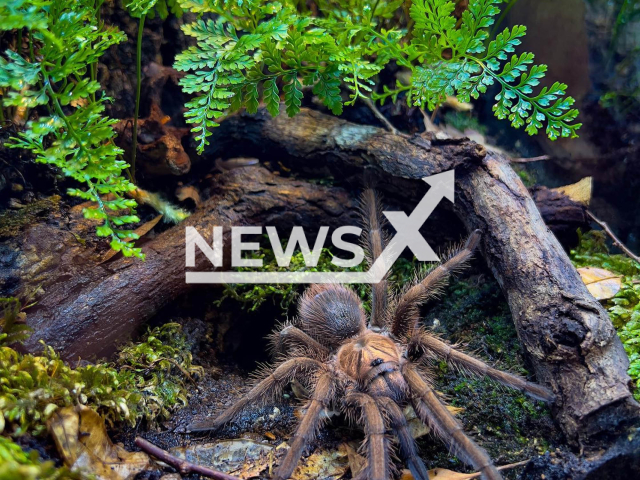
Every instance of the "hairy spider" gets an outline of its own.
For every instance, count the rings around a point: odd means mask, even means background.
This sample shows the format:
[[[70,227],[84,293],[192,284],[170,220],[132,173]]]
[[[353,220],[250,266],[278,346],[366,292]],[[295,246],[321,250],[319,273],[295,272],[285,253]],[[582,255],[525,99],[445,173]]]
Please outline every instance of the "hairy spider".
[[[466,372],[487,377],[543,401],[553,401],[553,394],[548,390],[513,374],[494,369],[483,362],[456,349],[429,333],[419,325],[419,306],[439,292],[451,273],[461,268],[470,258],[480,239],[479,231],[474,231],[463,247],[394,299],[390,297],[388,277],[371,288],[371,317],[368,324],[361,301],[352,290],[341,285],[311,285],[299,300],[299,317],[294,323],[286,325],[272,336],[274,349],[280,356],[280,362],[244,397],[213,420],[190,425],[189,431],[216,430],[232,420],[245,408],[267,403],[290,382],[296,379],[310,383],[312,392],[305,413],[292,438],[290,447],[274,478],[284,480],[291,476],[307,444],[312,440],[322,423],[324,408],[340,410],[363,425],[365,436],[363,446],[368,464],[358,479],[387,480],[391,474],[389,430],[395,435],[401,456],[416,480],[428,480],[428,472],[418,453],[403,413],[403,407],[410,403],[420,419],[464,462],[480,472],[485,480],[502,479],[488,454],[469,437],[433,389],[429,372],[430,362],[443,360]],[[382,252],[387,241],[380,213],[381,208],[374,192],[367,189],[363,194],[362,212],[367,260],[370,266]]]

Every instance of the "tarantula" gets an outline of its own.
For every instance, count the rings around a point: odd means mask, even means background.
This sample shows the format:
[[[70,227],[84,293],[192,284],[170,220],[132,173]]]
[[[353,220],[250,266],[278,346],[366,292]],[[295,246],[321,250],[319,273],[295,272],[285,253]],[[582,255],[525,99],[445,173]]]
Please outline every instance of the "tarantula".
[[[394,299],[390,297],[388,277],[371,288],[371,313],[368,325],[362,303],[352,289],[336,284],[310,286],[299,300],[299,317],[295,323],[286,325],[272,336],[273,347],[280,356],[279,364],[244,397],[213,420],[188,426],[190,431],[216,430],[234,419],[243,409],[267,402],[293,380],[309,381],[311,393],[305,413],[291,440],[291,446],[275,475],[276,480],[287,480],[294,470],[306,446],[313,438],[323,422],[323,410],[330,408],[343,412],[363,426],[365,435],[363,446],[368,464],[357,479],[386,480],[391,474],[389,430],[396,436],[400,454],[416,480],[429,480],[428,472],[418,453],[403,413],[403,407],[410,403],[420,419],[464,462],[480,472],[484,480],[496,480],[502,478],[486,451],[470,438],[433,389],[429,371],[430,362],[443,360],[466,372],[487,377],[543,401],[553,401],[553,394],[548,390],[513,374],[494,369],[483,362],[456,349],[429,333],[419,325],[419,306],[439,292],[451,273],[461,268],[470,258],[480,239],[480,232],[475,230],[461,248],[446,261],[430,271]],[[363,193],[362,212],[367,260],[370,266],[382,252],[387,240],[380,214],[381,209],[375,193],[369,189]]]

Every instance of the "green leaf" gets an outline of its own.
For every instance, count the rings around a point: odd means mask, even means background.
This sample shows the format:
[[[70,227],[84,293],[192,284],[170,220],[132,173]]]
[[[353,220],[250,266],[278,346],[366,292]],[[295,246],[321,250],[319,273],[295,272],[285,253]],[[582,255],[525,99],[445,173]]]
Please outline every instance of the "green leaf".
[[[264,101],[267,109],[271,115],[275,117],[279,114],[279,105],[280,101],[278,88],[275,79],[271,79],[266,81],[265,82],[263,87],[264,91]]]
[[[295,116],[300,110],[301,102],[303,95],[301,89],[302,86],[297,76],[297,72],[295,72],[285,75],[283,79],[286,83],[283,88],[285,100],[286,110],[289,117]]]

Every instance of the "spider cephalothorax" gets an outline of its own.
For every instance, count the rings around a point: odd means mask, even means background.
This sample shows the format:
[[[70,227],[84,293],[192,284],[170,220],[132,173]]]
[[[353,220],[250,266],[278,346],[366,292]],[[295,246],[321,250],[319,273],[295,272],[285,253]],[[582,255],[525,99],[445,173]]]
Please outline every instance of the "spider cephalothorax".
[[[470,236],[465,245],[444,263],[432,269],[422,278],[392,301],[386,279],[371,288],[371,316],[368,323],[360,299],[351,289],[340,285],[313,285],[306,290],[299,303],[299,319],[277,331],[272,337],[274,349],[280,357],[279,363],[242,399],[211,421],[190,426],[190,431],[216,430],[233,419],[245,408],[268,402],[290,382],[296,379],[310,385],[310,398],[305,414],[292,438],[291,446],[275,475],[274,479],[283,480],[290,477],[306,446],[313,438],[321,424],[325,407],[339,410],[356,419],[364,428],[365,438],[364,446],[369,463],[357,479],[386,480],[391,474],[389,431],[397,438],[399,452],[416,480],[428,480],[428,473],[409,431],[402,409],[410,403],[418,416],[460,459],[480,472],[484,480],[496,480],[502,477],[486,452],[464,433],[461,426],[432,388],[429,373],[430,362],[444,360],[467,372],[488,377],[509,387],[521,390],[539,400],[552,401],[554,396],[550,391],[515,375],[492,368],[483,362],[456,349],[429,333],[419,325],[419,306],[437,292],[452,272],[464,265],[470,258],[481,237],[477,231]],[[367,189],[363,196],[363,219],[369,265],[381,254],[386,240],[379,214],[380,208],[373,191]]]

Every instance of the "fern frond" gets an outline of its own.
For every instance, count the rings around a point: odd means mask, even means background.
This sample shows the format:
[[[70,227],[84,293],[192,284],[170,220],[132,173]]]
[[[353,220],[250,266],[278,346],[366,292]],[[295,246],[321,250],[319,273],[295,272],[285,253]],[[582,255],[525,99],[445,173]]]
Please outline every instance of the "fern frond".
[[[533,136],[546,124],[546,132],[550,139],[554,140],[560,137],[576,137],[581,124],[573,123],[579,113],[573,108],[574,98],[566,96],[567,85],[557,82],[551,87],[545,87],[535,94],[534,89],[545,75],[547,66],[533,64],[534,55],[530,53],[512,55],[526,33],[526,27],[519,25],[504,30],[485,47],[489,34],[488,29],[494,22],[493,17],[501,11],[497,6],[502,0],[471,0],[467,9],[463,13],[459,28],[452,13],[455,8],[454,2],[443,0],[418,0],[411,6],[411,15],[416,23],[411,49],[412,55],[427,59],[426,64],[415,67],[411,96],[413,104],[434,109],[450,95],[457,96],[460,101],[466,102],[486,92],[489,85],[498,84],[501,90],[492,109],[498,119],[508,119],[515,128],[525,127],[526,132]]]
[[[37,53],[29,60],[9,49],[0,58],[0,86],[7,90],[2,100],[4,107],[13,105],[31,108],[46,104],[51,114],[27,122],[26,127],[7,143],[9,147],[27,149],[34,154],[36,162],[54,165],[66,175],[81,183],[84,188],[70,188],[67,193],[95,203],[96,207],[83,210],[85,217],[99,220],[101,224],[96,229],[98,236],[111,237],[111,247],[127,256],[134,255],[143,258],[143,253],[125,238],[132,238],[129,231],[118,227],[140,221],[133,211],[136,201],[124,198],[125,194],[136,187],[121,175],[128,164],[122,160],[122,150],[113,144],[115,121],[103,115],[108,97],[95,98],[101,87],[93,77],[83,75],[94,65],[107,49],[125,39],[125,35],[114,28],[97,24],[94,3],[65,0],[57,2],[33,0],[26,2],[12,0],[0,6],[0,30],[16,28],[29,28]],[[2,17],[3,9],[10,12],[10,18]]]

